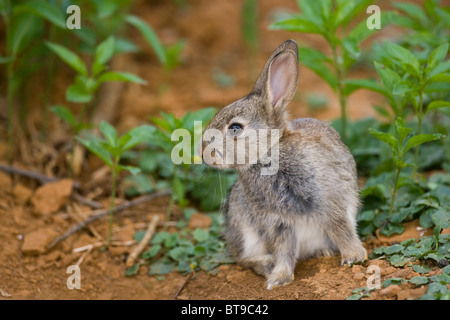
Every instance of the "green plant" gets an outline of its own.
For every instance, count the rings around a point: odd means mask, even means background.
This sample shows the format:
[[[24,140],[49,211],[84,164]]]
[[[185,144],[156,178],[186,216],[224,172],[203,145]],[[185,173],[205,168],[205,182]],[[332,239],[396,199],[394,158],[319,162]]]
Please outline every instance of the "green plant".
[[[155,234],[153,238],[150,242],[151,248],[141,254],[144,263],[138,263],[126,270],[126,275],[131,276],[137,273],[141,265],[149,264],[149,275],[161,276],[173,271],[177,271],[186,274],[195,271],[202,270],[208,272],[218,272],[217,266],[226,263],[232,263],[224,242],[220,240],[220,233],[223,227],[223,220],[218,213],[213,214],[209,214],[212,218],[212,226],[208,229],[202,229],[198,228],[193,230],[186,228],[186,221],[193,210],[185,210],[185,219],[177,221],[178,232],[172,233],[165,231],[161,231]],[[134,237],[138,241],[142,240],[143,232],[137,232]]]
[[[164,75],[164,80],[161,86],[160,91],[166,87],[167,87],[167,79],[172,70],[181,64],[181,55],[184,48],[186,44],[184,40],[180,40],[171,45],[165,46],[167,45],[162,44],[153,28],[140,18],[136,16],[132,15],[128,15],[125,17],[125,21],[136,28],[141,34],[149,45],[154,51],[158,59],[158,60],[165,70]]]
[[[440,234],[441,229],[450,227],[450,221],[448,217],[442,216],[439,223],[434,229],[433,236],[423,237],[417,239],[410,239],[391,246],[377,248],[373,250],[369,257],[372,259],[386,259],[393,267],[399,267],[412,266],[413,270],[421,274],[408,280],[400,278],[388,279],[383,282],[383,287],[393,284],[400,284],[408,281],[417,286],[428,284],[428,289],[426,294],[418,299],[437,299],[448,300],[450,297],[450,292],[447,286],[450,282],[450,268],[447,263],[450,258],[450,236],[447,234]],[[425,275],[437,267],[442,268],[442,273],[434,276]],[[422,264],[415,264],[418,260]]]
[[[78,116],[74,115],[71,110],[64,106],[59,105],[52,108],[53,112],[70,125],[74,136],[78,135],[81,130],[85,128],[89,124],[84,123],[85,119],[86,113],[91,105],[99,88],[102,83],[110,81],[123,81],[144,84],[147,82],[136,75],[126,72],[112,71],[108,71],[107,64],[113,56],[115,52],[115,38],[111,36],[102,42],[96,47],[93,62],[89,72],[88,68],[79,55],[70,50],[65,47],[55,43],[47,42],[47,46],[61,59],[77,73],[74,82],[66,89],[66,99],[68,102],[79,103],[82,105]],[[74,142],[71,147],[74,148]],[[72,169],[73,163],[70,164]]]
[[[26,94],[20,96],[25,102],[16,108],[17,92],[24,89],[30,76],[45,65],[41,62],[46,53],[41,40],[44,36],[45,32],[45,22],[48,22],[52,30],[56,27],[61,30],[66,28],[64,15],[53,5],[44,0],[22,1],[16,1],[13,3],[8,0],[0,0],[0,14],[5,25],[6,37],[5,56],[0,57],[0,64],[5,64],[6,72],[6,95],[7,114],[8,160],[12,161],[13,151],[14,125],[15,108],[20,110],[20,120],[24,121],[26,113]]]
[[[403,168],[414,166],[404,161],[404,157],[407,151],[424,143],[439,139],[443,136],[439,134],[420,134],[408,137],[412,129],[406,127],[403,118],[397,118],[395,122],[395,135],[388,133],[384,133],[374,129],[369,129],[369,132],[377,139],[389,145],[392,151],[394,167],[396,172],[393,185],[389,212],[389,216],[391,216],[393,211],[395,198],[399,185],[400,174]]]
[[[417,132],[421,135],[423,119],[426,115],[437,109],[450,106],[450,102],[441,100],[433,101],[431,95],[438,91],[447,90],[450,82],[450,60],[444,61],[448,51],[448,43],[441,45],[432,51],[423,64],[408,50],[396,44],[386,42],[384,45],[383,56],[380,62],[375,61],[374,64],[384,86],[385,90],[377,90],[385,95],[395,115],[402,117],[406,115],[404,110],[407,103],[411,103],[418,121],[418,127]],[[419,145],[416,147],[414,163],[416,167],[419,154]],[[429,101],[428,106],[424,102]]]
[[[128,132],[119,137],[115,128],[103,120],[100,124],[99,128],[105,139],[104,141],[91,139],[89,140],[84,139],[77,136],[76,139],[97,156],[110,168],[113,180],[111,196],[108,234],[106,240],[106,246],[108,246],[112,235],[113,216],[116,194],[118,174],[124,170],[136,175],[141,169],[131,166],[126,166],[119,164],[123,153],[141,143],[150,140],[155,132],[154,127],[146,125],[140,126],[132,129]]]
[[[339,0],[334,2],[330,0],[320,0],[316,1],[298,0],[297,4],[301,10],[301,14],[294,14],[272,24],[269,28],[273,30],[283,30],[307,33],[319,34],[327,41],[332,53],[330,57],[325,54],[312,48],[304,47],[299,47],[299,61],[315,72],[337,93],[341,109],[341,128],[343,140],[347,142],[347,105],[348,97],[359,85],[371,86],[375,83],[369,80],[359,79],[347,79],[348,72],[361,55],[360,43],[374,33],[375,29],[368,29],[365,20],[349,31],[345,29],[352,20],[366,9],[373,1],[369,0],[360,1],[356,0],[349,1],[345,0]],[[396,16],[391,12],[382,12],[381,17],[383,25],[390,22]]]
[[[395,2],[391,4],[402,13],[392,23],[406,28],[409,32],[401,39],[403,47],[414,50],[420,60],[425,60],[431,51],[435,48],[450,41],[450,14],[447,8],[439,6],[439,1],[433,0],[427,0],[423,2],[423,8],[416,4],[405,2]]]

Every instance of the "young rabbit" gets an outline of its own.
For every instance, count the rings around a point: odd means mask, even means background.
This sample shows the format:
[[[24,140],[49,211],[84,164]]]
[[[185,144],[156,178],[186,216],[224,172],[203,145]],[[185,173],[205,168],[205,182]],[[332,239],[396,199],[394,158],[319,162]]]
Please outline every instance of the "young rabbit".
[[[288,40],[280,45],[269,58],[252,92],[247,96],[223,108],[214,118],[203,135],[199,150],[206,163],[219,168],[234,168],[240,177],[231,190],[225,206],[227,230],[225,236],[229,249],[236,261],[245,267],[250,267],[257,273],[267,278],[267,290],[293,281],[296,260],[321,255],[332,255],[336,250],[340,252],[342,264],[348,264],[365,259],[366,253],[356,232],[356,216],[360,206],[358,191],[356,166],[353,157],[341,140],[338,133],[326,123],[315,119],[303,118],[288,121],[285,109],[295,94],[299,80],[298,49],[296,41]],[[256,161],[251,162],[249,154],[257,145],[260,135],[252,142],[248,142],[250,132],[267,132],[271,130],[278,134],[278,139],[271,137],[267,151],[259,152]],[[229,141],[240,142],[250,150],[245,154],[245,163],[234,163],[234,152],[224,145]],[[275,171],[263,174],[263,170],[269,166],[267,157],[270,153],[279,157],[271,161],[275,166]]]

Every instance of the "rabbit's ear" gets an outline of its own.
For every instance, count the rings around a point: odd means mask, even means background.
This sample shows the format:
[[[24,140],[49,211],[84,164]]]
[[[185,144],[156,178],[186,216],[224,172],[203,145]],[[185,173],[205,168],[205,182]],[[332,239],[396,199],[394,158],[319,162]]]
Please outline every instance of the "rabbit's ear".
[[[262,94],[263,98],[268,100],[267,104],[271,106],[277,111],[282,111],[292,99],[296,91],[299,78],[298,53],[298,48],[296,42],[292,40],[288,40],[279,46],[274,52],[267,62],[264,69],[257,82],[253,91],[253,92]]]

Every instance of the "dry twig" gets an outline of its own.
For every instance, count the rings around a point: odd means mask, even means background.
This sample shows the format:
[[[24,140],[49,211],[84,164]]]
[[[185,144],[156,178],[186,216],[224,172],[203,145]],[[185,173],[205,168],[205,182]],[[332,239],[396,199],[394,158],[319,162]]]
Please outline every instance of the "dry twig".
[[[135,248],[128,257],[126,263],[126,267],[131,267],[134,263],[136,259],[151,239],[154,233],[159,219],[159,215],[154,215],[152,219],[148,225],[147,229],[140,243]]]
[[[97,213],[91,216],[87,219],[78,224],[68,231],[62,235],[53,240],[54,241],[47,246],[47,250],[51,249],[55,246],[61,241],[65,239],[74,233],[84,228],[91,223],[109,214],[109,209],[105,209],[96,211]],[[170,195],[173,191],[170,189],[166,190],[143,196],[131,201],[126,202],[115,207],[114,213],[121,211],[133,206],[141,204],[159,197]]]
[[[51,182],[59,181],[60,179],[52,177],[47,176],[39,173],[22,169],[12,166],[1,164],[0,165],[0,170],[4,171],[4,172],[12,174],[16,174],[39,181],[41,184],[45,184]],[[77,189],[80,189],[80,185],[78,182],[74,181],[73,183],[73,187]]]
[[[193,273],[189,273],[186,277],[184,281],[178,290],[177,290],[176,294],[175,294],[173,299],[176,300],[179,295],[184,287],[185,287],[186,284],[190,278],[192,274]]]

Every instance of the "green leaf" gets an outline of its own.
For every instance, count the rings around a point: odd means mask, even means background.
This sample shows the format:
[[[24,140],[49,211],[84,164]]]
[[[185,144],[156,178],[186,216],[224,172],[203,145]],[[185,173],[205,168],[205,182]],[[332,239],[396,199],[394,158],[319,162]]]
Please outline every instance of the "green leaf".
[[[405,12],[406,13],[422,25],[427,27],[428,23],[428,19],[424,11],[417,5],[412,3],[395,2],[391,4],[400,10]]]
[[[112,35],[98,45],[95,51],[93,67],[92,72],[92,76],[94,77],[99,74],[99,73],[105,69],[105,64],[113,57],[115,49],[115,39]]]
[[[434,224],[442,229],[450,228],[450,215],[448,210],[444,208],[441,208],[435,212],[431,215],[432,220]]]
[[[175,270],[176,264],[167,260],[163,258],[150,265],[149,270],[149,275],[156,275],[167,274]]]
[[[75,128],[77,124],[77,121],[73,113],[67,108],[63,106],[58,106],[60,105],[51,107],[51,111],[64,121],[68,123],[69,123],[72,128]]]
[[[87,70],[86,66],[80,57],[70,50],[58,44],[47,41],[46,40],[46,45],[55,53],[65,62],[72,68],[79,73],[84,76],[87,76]]]
[[[398,73],[376,61],[374,61],[374,65],[377,72],[380,77],[381,80],[386,87],[389,91],[389,92],[393,93],[395,88],[398,84],[404,82],[401,78],[398,74]]]
[[[440,63],[431,70],[429,72],[427,75],[429,81],[433,79],[433,77],[434,77],[449,70],[450,70],[450,60],[447,60]]]
[[[390,94],[386,91],[386,90],[380,83],[375,80],[369,79],[346,79],[344,82],[345,86],[344,87],[344,94],[348,96],[351,93],[359,89],[367,89],[376,92],[380,93],[386,96]]]
[[[97,80],[97,85],[98,85],[104,82],[111,82],[115,81],[124,82],[129,82],[141,84],[147,84],[147,81],[134,74],[126,72],[114,71],[110,71],[112,72],[106,72],[100,75]]]
[[[363,19],[360,23],[349,32],[347,37],[355,40],[358,44],[376,32],[377,32],[377,29],[369,29],[367,26],[367,20]],[[382,28],[394,21],[398,18],[398,13],[391,11],[385,11],[383,10],[380,15],[381,23]]]
[[[401,252],[404,248],[404,246],[399,244],[396,244],[389,247],[385,248],[385,250],[384,250],[386,254],[391,255],[395,253],[397,253]]]
[[[139,270],[140,264],[138,263],[126,269],[125,274],[127,276],[132,276],[137,274]]]
[[[442,274],[445,274],[450,275],[450,265],[448,265],[442,269]]]
[[[414,147],[422,144],[428,142],[436,140],[442,138],[442,134],[419,134],[421,135],[414,136],[409,139],[403,149],[403,153]]]
[[[427,106],[425,114],[426,114],[431,111],[436,110],[440,108],[450,107],[450,101],[433,101]]]
[[[319,34],[323,34],[323,32],[319,26],[315,23],[299,16],[298,16],[283,20],[272,23],[269,27],[269,30],[281,30],[297,32],[308,33]]]
[[[150,244],[154,245],[158,244],[162,244],[170,235],[167,231],[161,231],[157,233],[156,233],[154,237],[151,239]],[[139,241],[141,240],[135,239]]]
[[[148,125],[142,125],[140,126],[132,129],[126,134],[131,137],[125,143],[125,140],[122,140],[122,136],[120,141],[119,142],[120,147],[121,145],[121,150],[125,151],[126,150],[130,149],[139,144],[144,142],[149,141],[152,139],[156,129],[154,126]]]
[[[33,37],[39,29],[40,24],[40,20],[38,17],[25,14],[15,16],[10,27],[11,29],[11,36],[8,40],[8,48],[10,48],[10,57],[15,58],[18,53],[23,50],[26,45],[31,41]]]
[[[33,1],[29,1],[24,5],[18,6],[14,8],[14,14],[18,14],[18,13],[23,11],[32,13],[37,15],[47,20],[52,23],[59,28],[66,29],[66,19],[64,15],[61,10],[59,10],[57,6],[51,4],[46,1],[38,0]]]
[[[67,88],[66,93],[66,100],[70,102],[79,103],[87,103],[91,101],[93,97],[93,96],[87,89],[85,83],[78,79],[76,79],[74,83]]]
[[[182,117],[181,120],[181,126],[191,132],[193,132],[194,128],[194,121],[198,121],[202,122],[202,126],[206,126],[212,119],[216,113],[217,112],[216,108],[211,107],[209,108],[204,108],[194,112],[189,112]]]
[[[141,257],[144,259],[149,259],[157,255],[161,249],[161,245],[157,244],[159,245],[154,245],[148,250],[143,253],[142,253]]]
[[[429,273],[431,270],[432,269],[426,266],[414,265],[413,266],[413,270],[416,272],[421,274],[425,273]]]
[[[176,246],[178,244],[179,240],[179,235],[176,233],[170,233],[164,240],[164,246],[167,248],[172,248]]]
[[[406,66],[410,66],[411,67],[406,70],[408,73],[412,73],[417,77],[421,76],[420,75],[420,64],[416,57],[408,50],[394,43],[388,42],[386,42],[385,45],[386,48],[388,53],[394,58],[399,61],[404,63]]]
[[[175,261],[181,261],[186,259],[188,255],[187,256],[186,248],[180,247],[176,247],[172,249],[166,254]]]
[[[342,25],[345,26],[354,18],[359,14],[366,11],[365,10],[370,4],[374,2],[373,0],[346,0],[344,1],[339,1],[336,10],[336,17],[334,23],[338,26]]]
[[[332,89],[336,91],[338,87],[338,80],[330,69],[329,65],[328,67],[324,62],[317,61],[313,61],[300,57],[300,62],[302,63],[317,74],[319,76],[330,85]]]
[[[101,160],[111,168],[112,167],[112,163],[111,154],[101,146],[99,142],[85,140],[77,136],[75,138],[94,154],[98,156]]]
[[[129,166],[117,165],[116,168],[118,171],[119,172],[123,170],[130,172],[132,175],[136,175],[140,173],[141,171],[141,169],[137,167],[131,166]]]
[[[209,236],[209,231],[202,229],[198,228],[194,230],[193,234],[194,240],[200,243],[205,241],[208,240]]]
[[[102,120],[99,127],[100,130],[106,139],[108,144],[113,147],[117,147],[118,145],[118,138],[116,129],[110,124],[106,121]]]
[[[412,277],[409,281],[417,286],[423,285],[428,283],[428,278],[423,276],[414,276],[416,277]]]
[[[156,54],[159,61],[163,66],[167,66],[167,59],[165,49],[161,43],[158,37],[154,31],[145,21],[138,17],[133,15],[128,15],[125,19],[126,21],[138,29],[141,33],[149,45],[152,47]]]
[[[387,278],[384,282],[383,280],[382,286],[385,288],[391,285],[401,285],[405,280],[401,278],[392,278],[388,279]]]
[[[186,190],[184,183],[177,177],[174,177],[172,183],[173,193],[175,197],[176,201],[181,202],[184,200],[185,200],[185,196]]]
[[[431,277],[431,280],[436,283],[440,283],[446,285],[450,283],[450,276],[447,274],[440,274]]]
[[[381,141],[389,145],[393,150],[397,150],[398,146],[398,142],[397,141],[393,135],[389,133],[384,133],[372,128],[369,128],[369,132],[376,138]]]
[[[441,45],[435,49],[431,52],[428,58],[427,65],[425,71],[428,76],[429,71],[430,72],[440,64],[446,56],[448,51],[449,45],[450,44],[446,43]]]
[[[5,64],[10,62],[14,60],[13,59],[12,57],[1,57],[0,55],[0,64]]]
[[[304,62],[304,61],[313,62],[325,62],[332,63],[332,59],[320,51],[312,48],[308,47],[299,46],[298,51],[299,57],[299,61]]]

